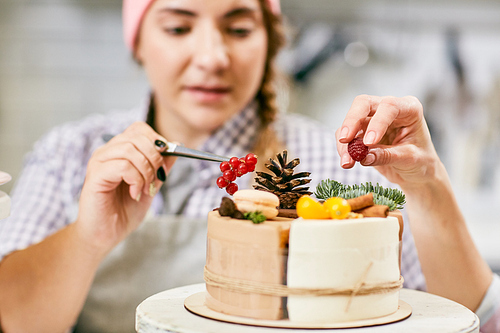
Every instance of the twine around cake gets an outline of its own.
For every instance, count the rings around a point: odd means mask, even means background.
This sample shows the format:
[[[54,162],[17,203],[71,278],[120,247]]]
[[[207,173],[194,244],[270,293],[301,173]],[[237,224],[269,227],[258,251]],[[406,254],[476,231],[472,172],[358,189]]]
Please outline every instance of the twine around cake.
[[[369,265],[359,282],[352,288],[303,288],[289,287],[285,285],[279,284],[266,283],[226,277],[210,272],[205,265],[204,272],[204,279],[207,285],[221,288],[228,291],[243,293],[250,293],[281,297],[294,296],[351,296],[351,298],[357,295],[366,295],[390,293],[401,289],[404,281],[402,275],[397,281],[368,284],[364,282],[366,276],[372,265]]]

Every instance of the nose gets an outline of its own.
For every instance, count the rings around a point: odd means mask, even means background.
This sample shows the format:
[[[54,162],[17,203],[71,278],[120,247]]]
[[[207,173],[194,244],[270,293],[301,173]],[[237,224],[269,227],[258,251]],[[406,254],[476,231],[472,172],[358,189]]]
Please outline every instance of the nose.
[[[216,27],[210,24],[206,24],[201,30],[194,46],[194,61],[197,67],[207,71],[219,73],[229,66],[229,61],[228,46],[221,31]]]

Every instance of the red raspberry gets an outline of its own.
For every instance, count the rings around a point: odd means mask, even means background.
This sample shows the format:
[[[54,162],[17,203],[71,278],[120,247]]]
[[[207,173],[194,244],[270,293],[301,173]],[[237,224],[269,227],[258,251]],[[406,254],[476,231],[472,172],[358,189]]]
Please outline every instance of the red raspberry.
[[[367,156],[368,152],[368,147],[364,144],[362,139],[360,138],[354,138],[348,145],[348,152],[351,157],[356,161],[361,161]]]
[[[231,169],[231,167],[229,163],[230,162],[225,161],[220,164],[220,168],[221,172],[223,172]]]
[[[257,156],[252,153],[250,153],[246,155],[245,159],[245,163],[248,165],[256,165],[257,163]]]
[[[222,176],[218,178],[216,182],[219,188],[221,188],[221,189],[227,186],[230,182]]]
[[[235,172],[232,170],[225,170],[222,177],[228,181],[230,182],[234,181],[237,177]]]
[[[238,185],[235,183],[231,183],[226,187],[226,191],[229,195],[233,195],[237,190],[238,192]]]

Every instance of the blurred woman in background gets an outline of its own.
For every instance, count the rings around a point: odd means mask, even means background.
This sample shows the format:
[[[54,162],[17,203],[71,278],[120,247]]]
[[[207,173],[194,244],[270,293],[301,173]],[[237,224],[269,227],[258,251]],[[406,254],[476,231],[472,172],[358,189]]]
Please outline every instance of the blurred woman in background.
[[[11,217],[0,224],[0,321],[5,332],[56,332],[74,329],[79,332],[134,331],[135,308],[143,299],[162,290],[202,281],[205,260],[206,214],[218,205],[225,193],[215,185],[220,172],[218,163],[161,156],[167,141],[181,142],[186,146],[225,156],[243,156],[250,151],[259,155],[261,163],[286,147],[290,154],[301,159],[300,168],[311,172],[315,183],[330,177],[347,184],[369,181],[391,185],[372,168],[342,169],[352,167],[351,162],[340,159],[336,152],[337,142],[334,131],[301,116],[280,114],[276,106],[274,58],[284,42],[278,0],[125,0],[123,5],[125,39],[136,61],[143,66],[151,86],[151,93],[142,106],[136,109],[95,116],[54,129],[36,144],[12,193],[13,205]],[[411,231],[405,228],[402,269],[406,287],[424,289],[425,285]],[[243,177],[236,181],[241,188],[250,188],[250,182]],[[385,172],[389,179],[398,183],[408,181]],[[101,138],[105,134],[116,135],[107,144]],[[432,286],[438,276],[430,273],[428,283]],[[340,136],[344,142],[356,134],[350,133]],[[416,212],[410,208],[411,220]],[[392,103],[401,99],[385,99]],[[423,117],[418,111],[413,117]]]

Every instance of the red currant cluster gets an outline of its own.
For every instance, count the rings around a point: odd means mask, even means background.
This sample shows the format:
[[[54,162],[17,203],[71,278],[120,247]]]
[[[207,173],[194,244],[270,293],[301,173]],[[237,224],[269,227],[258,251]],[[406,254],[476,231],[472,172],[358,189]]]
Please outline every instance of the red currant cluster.
[[[257,163],[257,156],[252,153],[249,153],[243,158],[232,157],[229,162],[225,161],[220,164],[220,169],[224,174],[218,178],[216,182],[219,188],[226,188],[226,192],[230,195],[233,195],[238,189],[238,185],[232,182],[237,178],[249,172],[253,172]]]

